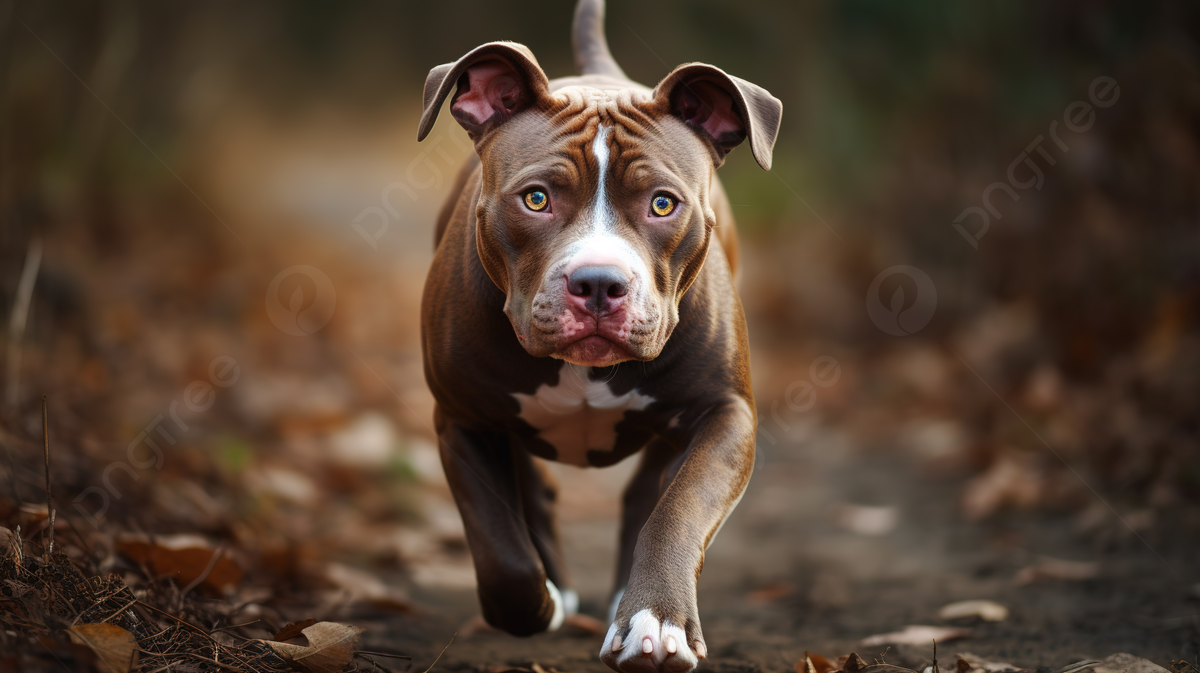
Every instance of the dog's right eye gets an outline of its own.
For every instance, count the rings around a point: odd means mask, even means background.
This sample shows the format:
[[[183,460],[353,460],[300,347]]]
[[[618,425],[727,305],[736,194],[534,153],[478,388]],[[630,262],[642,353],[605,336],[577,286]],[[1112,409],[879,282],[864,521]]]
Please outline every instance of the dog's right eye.
[[[541,190],[534,189],[525,193],[524,198],[525,203],[528,208],[533,211],[541,211],[545,210],[549,203],[549,199],[546,193]]]

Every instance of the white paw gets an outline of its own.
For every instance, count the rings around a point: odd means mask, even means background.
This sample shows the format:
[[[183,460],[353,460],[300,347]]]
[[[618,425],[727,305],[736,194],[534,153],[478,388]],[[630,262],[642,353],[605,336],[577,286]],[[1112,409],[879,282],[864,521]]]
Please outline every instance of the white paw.
[[[601,659],[612,668],[623,673],[669,671],[674,673],[689,671],[696,667],[698,658],[689,645],[685,631],[668,620],[662,623],[647,609],[642,609],[630,619],[627,634],[623,637],[618,634],[618,627],[615,622],[611,625],[600,653]]]
[[[563,595],[551,580],[547,579],[546,586],[549,593],[554,604],[554,612],[550,623],[547,628],[547,631],[554,631],[560,628],[564,622],[567,613],[566,606]],[[575,599],[577,605],[577,595]]]

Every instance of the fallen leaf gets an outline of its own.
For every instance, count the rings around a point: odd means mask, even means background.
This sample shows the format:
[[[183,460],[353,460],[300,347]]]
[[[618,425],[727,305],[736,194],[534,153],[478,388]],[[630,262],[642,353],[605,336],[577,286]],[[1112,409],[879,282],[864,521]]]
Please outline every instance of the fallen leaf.
[[[134,561],[142,564],[155,575],[173,578],[185,587],[203,576],[200,585],[219,592],[232,590],[241,580],[243,573],[239,565],[224,552],[213,560],[218,550],[201,537],[194,535],[157,536],[152,537],[128,535],[117,538],[116,547],[120,552]]]
[[[0,558],[16,558],[19,553],[20,546],[15,534],[7,528],[0,527]]]
[[[259,641],[270,647],[282,657],[307,673],[340,673],[353,657],[360,636],[364,630],[358,627],[334,622],[319,622],[302,629],[301,633],[307,638],[309,644],[305,646],[266,640]]]
[[[973,671],[980,673],[996,673],[1002,671],[1017,671],[1022,669],[1009,663],[987,661],[980,657],[971,653],[964,652],[957,655],[957,669],[962,672]]]
[[[795,665],[796,671],[800,671],[803,663],[809,673],[826,673],[839,670],[838,667],[831,663],[823,656],[805,651],[805,659]]]
[[[1169,673],[1166,669],[1148,660],[1126,653],[1118,653],[1109,656],[1091,667],[1092,673]]]
[[[1013,581],[1017,585],[1025,585],[1041,581],[1054,580],[1077,581],[1092,579],[1098,577],[1100,572],[1100,566],[1098,562],[1075,561],[1043,557],[1035,563],[1020,570]]]
[[[927,645],[933,641],[944,642],[952,640],[970,637],[972,630],[965,628],[919,625],[909,625],[900,631],[875,635],[863,639],[862,644],[866,646],[878,646],[892,644]]]
[[[804,657],[796,662],[793,668],[798,673],[815,673],[815,666],[806,650]]]
[[[1004,606],[991,600],[965,600],[943,606],[939,611],[938,615],[940,619],[949,620],[976,617],[984,621],[993,622],[998,622],[1006,620],[1010,611]]]
[[[846,673],[857,673],[868,666],[867,662],[859,655],[853,651],[851,654],[845,657],[845,662],[839,657],[839,668]]]
[[[280,642],[288,641],[300,636],[304,629],[317,623],[317,619],[308,619],[298,622],[290,622],[277,632],[272,640]]]
[[[73,626],[68,629],[69,636],[74,643],[84,645],[91,649],[97,656],[97,667],[103,673],[127,673],[136,662],[138,647],[133,634],[118,626],[106,623],[93,623]]]

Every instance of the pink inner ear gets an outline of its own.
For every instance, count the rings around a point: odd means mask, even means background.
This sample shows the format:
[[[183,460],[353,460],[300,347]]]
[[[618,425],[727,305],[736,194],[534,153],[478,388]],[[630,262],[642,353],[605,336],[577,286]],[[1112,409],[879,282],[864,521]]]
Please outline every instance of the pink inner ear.
[[[458,83],[458,90],[451,106],[451,114],[462,123],[480,125],[492,118],[496,113],[511,114],[521,102],[521,89],[518,76],[514,68],[504,61],[494,60],[479,63],[468,68]]]
[[[746,136],[745,125],[733,106],[733,99],[724,89],[710,82],[699,80],[682,85],[676,105],[681,118],[686,122],[703,127],[715,140],[721,140],[727,134],[735,134],[738,142]]]

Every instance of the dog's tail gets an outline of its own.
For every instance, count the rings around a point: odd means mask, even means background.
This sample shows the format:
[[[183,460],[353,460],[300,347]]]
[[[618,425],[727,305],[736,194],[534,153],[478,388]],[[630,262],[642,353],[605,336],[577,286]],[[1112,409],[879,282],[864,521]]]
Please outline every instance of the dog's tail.
[[[613,57],[609,49],[604,28],[605,6],[604,0],[579,0],[575,11],[572,35],[575,61],[581,74],[603,74],[624,79],[628,78]]]

